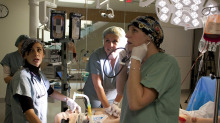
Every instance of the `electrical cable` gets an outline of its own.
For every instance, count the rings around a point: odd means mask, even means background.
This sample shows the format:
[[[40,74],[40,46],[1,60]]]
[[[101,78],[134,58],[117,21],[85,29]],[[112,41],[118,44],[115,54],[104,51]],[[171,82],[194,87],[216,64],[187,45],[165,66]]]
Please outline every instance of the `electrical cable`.
[[[124,66],[124,64],[119,71],[118,70],[118,74],[117,72],[114,76],[109,76],[105,73],[105,69],[104,68],[106,67],[103,67],[103,69],[104,75],[108,77],[109,78],[113,78],[117,76],[122,70]],[[113,52],[119,49],[122,49],[126,51],[126,53],[127,53],[126,49],[121,47],[115,49],[111,52],[110,52],[109,56],[108,54],[104,62],[104,65],[102,66],[105,66],[105,63],[108,58],[111,54]],[[121,62],[125,62],[124,63],[128,61],[130,58],[131,57],[127,57],[127,56],[121,60],[123,61]]]

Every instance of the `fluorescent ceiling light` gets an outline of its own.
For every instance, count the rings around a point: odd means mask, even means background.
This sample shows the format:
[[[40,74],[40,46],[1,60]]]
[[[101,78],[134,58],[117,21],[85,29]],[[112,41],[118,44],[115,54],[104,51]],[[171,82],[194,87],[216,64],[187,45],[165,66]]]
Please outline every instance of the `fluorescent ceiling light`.
[[[65,2],[78,3],[84,4],[86,1],[86,0],[57,0],[60,2]],[[87,0],[87,5],[88,4],[92,4],[96,1],[91,0]]]

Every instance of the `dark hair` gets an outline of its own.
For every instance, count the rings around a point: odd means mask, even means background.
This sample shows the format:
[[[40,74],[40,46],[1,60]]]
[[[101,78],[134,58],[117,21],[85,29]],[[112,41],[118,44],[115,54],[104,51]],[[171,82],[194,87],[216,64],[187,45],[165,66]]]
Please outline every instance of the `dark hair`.
[[[24,57],[26,52],[29,54],[29,52],[30,52],[32,48],[35,43],[40,43],[42,45],[44,54],[45,54],[44,44],[41,42],[41,40],[33,38],[31,38],[24,40],[24,43],[22,45],[21,54],[22,52],[22,57]]]

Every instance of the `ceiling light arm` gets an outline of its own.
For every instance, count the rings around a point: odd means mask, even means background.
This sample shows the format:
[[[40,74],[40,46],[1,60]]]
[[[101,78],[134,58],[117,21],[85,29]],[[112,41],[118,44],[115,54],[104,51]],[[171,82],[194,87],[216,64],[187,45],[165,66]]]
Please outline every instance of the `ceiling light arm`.
[[[109,4],[109,0],[104,0],[104,1],[100,3],[100,0],[97,0],[96,8],[100,9],[101,7],[102,9],[102,5],[103,7],[106,3],[108,5]]]
[[[110,19],[114,18],[114,13],[113,9],[109,7],[109,0],[104,0],[104,1],[100,3],[100,0],[97,0],[97,3],[96,8],[101,9],[101,7],[105,5],[106,3],[107,5],[107,6],[106,10],[110,10],[112,12],[110,14],[102,13],[101,12],[101,16],[110,18]]]
[[[109,4],[107,4],[107,10],[110,10],[112,12],[111,15],[112,16],[114,17],[114,13],[113,9],[109,7]]]
[[[155,1],[153,0],[145,0],[147,1],[140,0],[139,5],[141,7],[146,7]]]

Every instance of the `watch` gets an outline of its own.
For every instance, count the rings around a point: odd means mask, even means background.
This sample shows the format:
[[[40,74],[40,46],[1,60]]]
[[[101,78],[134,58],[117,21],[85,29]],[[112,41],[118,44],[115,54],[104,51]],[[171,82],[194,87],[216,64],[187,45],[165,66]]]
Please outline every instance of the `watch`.
[[[0,18],[4,18],[9,14],[9,10],[8,9],[5,5],[1,4],[0,5]]]

